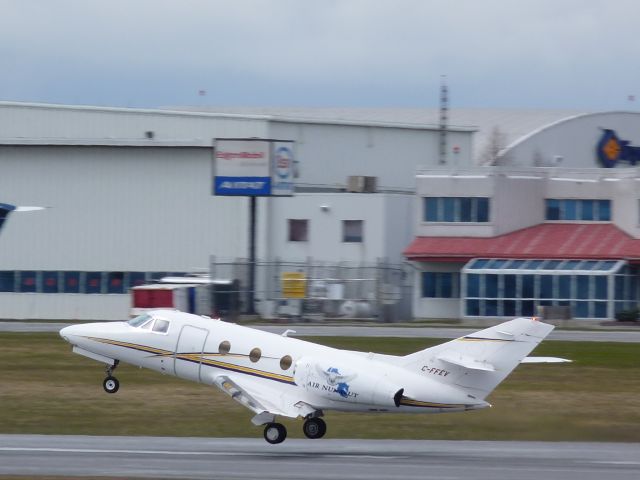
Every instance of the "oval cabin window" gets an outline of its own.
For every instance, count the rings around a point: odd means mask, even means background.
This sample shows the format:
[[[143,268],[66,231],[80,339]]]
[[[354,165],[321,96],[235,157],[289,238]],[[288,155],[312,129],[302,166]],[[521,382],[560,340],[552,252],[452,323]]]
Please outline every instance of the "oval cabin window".
[[[259,348],[255,348],[253,349],[252,349],[249,355],[250,360],[255,363],[256,362],[261,358],[261,351]]]
[[[231,346],[229,341],[222,341],[219,346],[219,353],[222,354],[228,354]]]
[[[283,370],[287,370],[291,367],[292,363],[292,357],[288,355],[286,355],[281,358],[280,363],[280,368]]]

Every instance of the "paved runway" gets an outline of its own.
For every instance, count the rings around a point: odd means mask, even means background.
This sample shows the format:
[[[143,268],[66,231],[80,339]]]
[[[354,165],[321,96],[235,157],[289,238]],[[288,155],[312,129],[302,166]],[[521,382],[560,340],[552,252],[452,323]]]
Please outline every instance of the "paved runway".
[[[0,475],[103,476],[129,478],[164,478],[285,479],[327,480],[412,478],[450,480],[492,479],[497,480],[603,480],[640,479],[640,444],[432,441],[346,440],[288,440],[279,446],[268,445],[261,439],[134,437],[113,437],[0,435]]]
[[[290,328],[297,332],[291,336],[343,336],[437,338],[447,339],[460,337],[481,329],[477,328],[420,327],[403,327],[359,325],[284,325],[272,326],[254,326],[254,328],[279,334]],[[557,330],[551,333],[549,340],[582,341],[600,341],[640,343],[640,329],[636,331],[607,331],[603,330],[579,331]],[[0,332],[56,332],[70,323],[12,322],[0,322]]]

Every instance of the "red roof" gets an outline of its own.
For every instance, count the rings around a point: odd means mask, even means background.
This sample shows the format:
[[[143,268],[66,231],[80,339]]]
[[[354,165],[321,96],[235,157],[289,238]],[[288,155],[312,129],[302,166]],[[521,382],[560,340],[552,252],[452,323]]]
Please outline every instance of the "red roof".
[[[545,223],[495,237],[417,237],[404,252],[407,259],[415,261],[466,261],[473,258],[510,258],[563,259],[623,259],[640,261],[640,239],[635,239],[612,224]]]

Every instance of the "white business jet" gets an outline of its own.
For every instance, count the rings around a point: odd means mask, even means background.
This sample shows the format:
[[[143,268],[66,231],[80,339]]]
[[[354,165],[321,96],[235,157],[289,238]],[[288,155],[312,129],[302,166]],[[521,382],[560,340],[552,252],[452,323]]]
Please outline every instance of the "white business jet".
[[[281,336],[205,317],[169,310],[154,310],[126,322],[108,322],[74,325],[62,329],[59,334],[73,346],[74,352],[104,363],[107,367],[103,387],[108,394],[118,392],[119,384],[113,373],[120,361],[201,383],[214,385],[256,414],[251,421],[256,425],[265,425],[264,438],[273,445],[285,440],[287,432],[283,425],[275,422],[277,416],[305,419],[302,432],[310,439],[322,438],[326,431],[326,424],[321,418],[325,411],[428,413],[458,412],[489,407],[485,399],[500,382],[520,363],[556,361],[560,359],[526,357],[555,327],[530,318],[520,318],[405,356],[397,356],[341,350],[288,337],[289,330]]]

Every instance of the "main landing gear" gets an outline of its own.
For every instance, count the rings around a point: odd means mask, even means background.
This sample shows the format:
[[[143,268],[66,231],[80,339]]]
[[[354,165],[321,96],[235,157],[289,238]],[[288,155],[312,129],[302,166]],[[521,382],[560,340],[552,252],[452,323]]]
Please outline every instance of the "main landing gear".
[[[303,425],[303,432],[307,438],[312,439],[317,439],[321,438],[325,435],[327,428],[326,424],[321,418],[317,417],[313,417],[306,420]]]
[[[117,378],[112,375],[113,372],[117,367],[119,363],[119,360],[115,360],[113,365],[107,367],[106,372],[107,376],[103,382],[103,387],[106,392],[110,394],[116,393],[119,389],[119,382]]]
[[[283,424],[276,423],[269,423],[265,426],[264,433],[264,437],[267,442],[271,444],[277,444],[281,443],[286,439],[287,435],[287,431]]]
[[[327,428],[326,424],[320,417],[311,417],[306,420],[303,425],[303,432],[306,437],[310,439],[317,439],[321,438],[325,435]],[[283,442],[287,436],[287,431],[285,426],[279,423],[272,423],[274,422],[266,424],[264,431],[264,437],[267,442],[271,444],[278,444]]]

